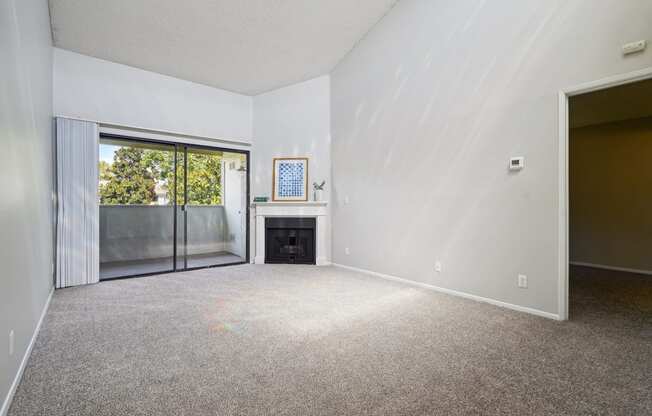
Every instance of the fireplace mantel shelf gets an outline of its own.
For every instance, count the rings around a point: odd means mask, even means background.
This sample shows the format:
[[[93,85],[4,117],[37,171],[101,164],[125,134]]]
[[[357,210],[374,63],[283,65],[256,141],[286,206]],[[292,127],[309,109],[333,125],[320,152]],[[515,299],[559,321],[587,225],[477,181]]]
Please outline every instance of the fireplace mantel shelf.
[[[255,219],[255,255],[253,259],[255,264],[261,264],[265,263],[265,217],[311,217],[316,219],[316,262],[317,266],[330,264],[330,257],[328,252],[330,245],[330,235],[328,201],[293,201],[291,202],[265,202],[261,203],[257,202],[251,204]]]

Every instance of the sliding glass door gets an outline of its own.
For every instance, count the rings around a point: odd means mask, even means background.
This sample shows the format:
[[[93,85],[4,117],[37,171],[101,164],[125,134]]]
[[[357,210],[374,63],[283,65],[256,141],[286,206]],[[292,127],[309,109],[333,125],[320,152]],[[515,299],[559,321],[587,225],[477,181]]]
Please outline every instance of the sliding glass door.
[[[102,136],[100,140],[100,279],[108,279],[242,263],[248,261],[248,209],[248,153],[174,143],[158,143],[130,139]]]
[[[178,203],[180,207],[177,224],[178,246],[177,269],[188,269],[246,262],[246,155],[200,147],[184,146],[183,154],[178,155],[181,162],[178,169]]]
[[[108,138],[100,138],[99,180],[100,214],[100,279],[108,279],[127,276],[170,271],[174,270],[174,207],[170,193],[175,180],[173,167],[175,151],[174,145]]]

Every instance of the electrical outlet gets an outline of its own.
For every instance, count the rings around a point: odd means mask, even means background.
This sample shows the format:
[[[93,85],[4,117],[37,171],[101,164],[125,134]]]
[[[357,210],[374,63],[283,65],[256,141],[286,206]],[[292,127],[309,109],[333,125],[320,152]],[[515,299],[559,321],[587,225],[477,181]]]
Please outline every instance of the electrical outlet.
[[[346,255],[350,255],[350,250],[347,246],[344,250],[344,251]]]
[[[350,201],[349,196],[345,196],[344,199],[344,204],[347,205],[348,205]]]
[[[526,288],[528,287],[528,283],[527,276],[525,275],[519,274],[518,277],[518,287],[521,288]]]
[[[442,265],[440,261],[437,261],[435,264],[435,270],[437,273],[441,273],[442,269]]]
[[[15,341],[14,330],[10,330],[9,335],[9,354],[11,357],[14,353],[15,345]]]

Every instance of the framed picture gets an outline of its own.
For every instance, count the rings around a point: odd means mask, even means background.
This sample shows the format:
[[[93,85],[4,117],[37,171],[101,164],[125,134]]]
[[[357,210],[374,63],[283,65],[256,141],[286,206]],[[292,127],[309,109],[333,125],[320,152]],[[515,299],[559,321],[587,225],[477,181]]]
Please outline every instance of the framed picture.
[[[273,158],[273,190],[272,201],[308,201],[307,189],[308,179],[308,158],[289,157],[287,158]]]

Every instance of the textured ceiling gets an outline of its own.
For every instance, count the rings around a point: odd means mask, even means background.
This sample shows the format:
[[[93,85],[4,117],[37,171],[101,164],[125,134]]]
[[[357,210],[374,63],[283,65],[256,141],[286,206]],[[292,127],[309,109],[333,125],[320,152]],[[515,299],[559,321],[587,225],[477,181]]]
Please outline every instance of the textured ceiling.
[[[652,80],[646,80],[572,97],[569,101],[570,126],[573,128],[619,121],[652,116]]]
[[[236,92],[253,95],[328,73],[381,18],[398,0],[80,0],[50,0],[50,9],[55,46],[88,55]]]

